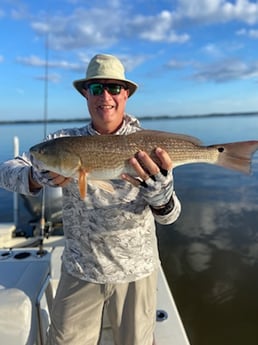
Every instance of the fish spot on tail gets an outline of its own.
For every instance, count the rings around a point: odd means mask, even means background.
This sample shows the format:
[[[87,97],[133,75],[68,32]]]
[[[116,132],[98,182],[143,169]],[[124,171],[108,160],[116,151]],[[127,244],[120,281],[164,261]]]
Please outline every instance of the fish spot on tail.
[[[225,149],[224,148],[224,147],[219,147],[218,150],[218,152],[222,153],[222,151],[223,153]]]

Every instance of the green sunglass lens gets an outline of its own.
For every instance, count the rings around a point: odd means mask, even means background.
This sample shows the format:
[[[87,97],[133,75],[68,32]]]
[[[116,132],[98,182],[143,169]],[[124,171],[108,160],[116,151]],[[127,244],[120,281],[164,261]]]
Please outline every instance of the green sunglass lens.
[[[106,87],[108,91],[108,92],[113,95],[115,95],[119,94],[121,90],[121,86],[119,85],[114,84],[110,84]]]
[[[102,84],[91,84],[89,87],[90,91],[92,95],[101,95],[103,92],[104,88]]]
[[[109,94],[113,95],[117,95],[121,92],[122,86],[117,84],[108,84],[95,83],[88,85],[88,89],[89,89],[91,94],[95,96],[97,96],[101,95],[104,91],[104,89],[108,91]]]

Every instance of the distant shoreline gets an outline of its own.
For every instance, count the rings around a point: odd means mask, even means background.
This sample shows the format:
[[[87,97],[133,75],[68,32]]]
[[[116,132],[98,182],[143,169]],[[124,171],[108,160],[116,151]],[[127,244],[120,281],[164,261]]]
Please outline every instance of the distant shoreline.
[[[254,112],[248,112],[221,113],[214,113],[201,115],[195,114],[197,115],[174,115],[176,116],[168,115],[162,115],[158,116],[154,115],[146,116],[138,116],[137,118],[140,120],[173,120],[186,119],[201,118],[224,117],[248,116],[258,116],[258,112]],[[17,120],[0,120],[0,125],[25,124],[39,124],[47,122],[48,124],[55,123],[63,123],[80,122],[84,122],[88,120],[90,120],[90,118],[84,117],[86,118],[82,118],[54,119],[48,119],[47,121],[43,119],[41,121],[40,119],[34,120],[29,119]]]

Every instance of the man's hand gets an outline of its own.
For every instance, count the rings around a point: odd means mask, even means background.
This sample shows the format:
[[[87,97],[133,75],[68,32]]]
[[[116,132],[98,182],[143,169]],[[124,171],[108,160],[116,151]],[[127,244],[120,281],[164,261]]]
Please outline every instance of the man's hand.
[[[137,177],[136,178],[128,174],[123,174],[122,178],[140,189],[142,195],[149,205],[155,207],[160,207],[167,204],[171,199],[173,191],[172,161],[166,151],[161,149],[162,148],[157,148],[155,152],[159,163],[154,162],[151,158],[146,152],[140,151],[137,156],[130,159],[130,163],[136,172]]]
[[[51,179],[51,184],[55,185],[53,186],[61,187],[65,187],[71,180],[71,178],[69,177],[65,177],[56,173],[50,171],[49,174],[49,175]]]
[[[50,171],[40,170],[32,166],[30,170],[29,177],[29,183],[30,191],[35,191],[40,189],[45,185],[51,186],[54,187],[63,187],[67,185],[71,180],[71,178],[68,178]]]
[[[147,183],[146,181],[150,178],[154,177],[161,172],[161,173],[166,175],[168,171],[172,171],[172,161],[170,157],[166,151],[158,147],[155,152],[160,164],[155,163],[147,153],[143,151],[141,151],[137,154],[137,158],[133,156],[130,160],[130,163],[136,172],[137,178],[135,178],[127,174],[123,174],[122,177],[124,179],[136,186],[143,184],[143,182]]]

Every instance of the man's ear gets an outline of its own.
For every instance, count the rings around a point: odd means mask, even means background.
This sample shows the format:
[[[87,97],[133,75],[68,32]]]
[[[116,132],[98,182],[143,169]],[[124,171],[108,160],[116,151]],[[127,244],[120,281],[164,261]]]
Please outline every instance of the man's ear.
[[[88,90],[82,89],[82,93],[84,97],[88,100],[88,96],[87,91]]]
[[[127,100],[129,97],[129,89],[126,90],[127,96]]]

